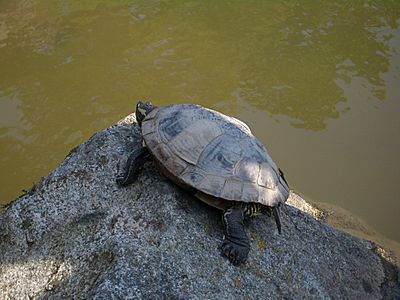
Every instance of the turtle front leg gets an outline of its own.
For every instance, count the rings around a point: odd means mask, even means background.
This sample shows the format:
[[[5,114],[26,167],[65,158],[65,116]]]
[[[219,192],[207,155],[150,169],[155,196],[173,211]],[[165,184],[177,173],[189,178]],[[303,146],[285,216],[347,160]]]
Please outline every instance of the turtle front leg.
[[[132,183],[136,180],[138,175],[142,169],[145,162],[149,160],[150,154],[145,146],[135,150],[129,155],[125,168],[125,172],[121,174],[118,174],[116,180],[117,184],[121,186],[125,186]]]
[[[221,253],[227,257],[233,265],[238,265],[245,262],[247,259],[250,248],[250,242],[248,237],[244,229],[245,209],[238,205],[236,205],[227,209],[223,212],[224,238],[221,247]]]

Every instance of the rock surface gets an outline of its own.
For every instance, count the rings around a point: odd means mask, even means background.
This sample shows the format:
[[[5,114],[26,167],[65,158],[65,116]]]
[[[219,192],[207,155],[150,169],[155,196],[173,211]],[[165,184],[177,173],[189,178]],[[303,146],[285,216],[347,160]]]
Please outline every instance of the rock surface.
[[[218,253],[222,232],[220,212],[203,204],[162,177],[151,163],[147,163],[138,181],[127,188],[119,188],[115,183],[118,166],[123,164],[129,152],[140,145],[140,134],[138,128],[132,125],[134,118],[131,114],[120,123],[95,135],[88,141],[71,151],[62,164],[37,184],[31,191],[14,201],[0,217],[0,299],[78,299],[147,299],[207,299],[250,299],[303,298],[392,299],[400,296],[398,269],[378,246],[333,229],[317,220],[323,214],[292,193],[287,205],[282,210],[282,235],[278,234],[272,218],[260,217],[249,222],[247,230],[251,239],[251,249],[247,264],[236,268]]]

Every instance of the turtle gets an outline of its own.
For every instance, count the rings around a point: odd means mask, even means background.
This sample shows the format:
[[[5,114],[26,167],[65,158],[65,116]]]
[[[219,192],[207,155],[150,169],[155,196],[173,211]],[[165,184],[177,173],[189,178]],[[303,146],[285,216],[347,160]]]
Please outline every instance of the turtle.
[[[252,133],[249,127],[243,122],[235,118],[196,104],[177,104],[160,107],[155,107],[152,103],[139,101],[136,106],[136,118],[143,137],[143,146],[129,154],[125,167],[122,172],[117,175],[116,181],[119,186],[125,186],[136,181],[145,162],[152,159],[164,175],[179,186],[190,191],[199,199],[210,205],[222,210],[223,237],[220,247],[221,253],[234,265],[239,265],[246,262],[250,249],[250,241],[245,231],[244,221],[255,216],[262,215],[273,216],[275,220],[279,234],[281,234],[280,208],[286,201],[289,195],[289,186],[282,171],[274,162],[263,145]]]

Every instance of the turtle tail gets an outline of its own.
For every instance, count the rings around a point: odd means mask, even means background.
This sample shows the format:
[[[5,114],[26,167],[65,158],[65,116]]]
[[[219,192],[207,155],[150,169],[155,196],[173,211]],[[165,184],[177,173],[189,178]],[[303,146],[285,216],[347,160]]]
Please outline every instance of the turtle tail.
[[[276,222],[277,228],[280,235],[281,233],[281,229],[280,214],[279,207],[273,207],[272,209],[272,213]]]

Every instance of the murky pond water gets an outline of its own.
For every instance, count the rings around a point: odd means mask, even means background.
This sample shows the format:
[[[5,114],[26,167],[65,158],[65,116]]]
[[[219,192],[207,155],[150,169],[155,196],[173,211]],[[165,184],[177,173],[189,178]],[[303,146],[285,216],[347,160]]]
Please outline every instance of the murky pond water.
[[[400,1],[364,1],[306,2],[301,4],[272,1],[43,1],[0,1],[0,203],[7,203],[59,164],[71,148],[84,141],[94,133],[112,124],[132,111],[137,99],[148,99],[159,105],[178,103],[198,103],[238,117],[250,125],[254,133],[267,147],[271,155],[285,172],[291,187],[313,201],[335,204],[362,218],[377,231],[394,240],[400,241],[399,219],[400,199],[396,189],[400,176]]]

